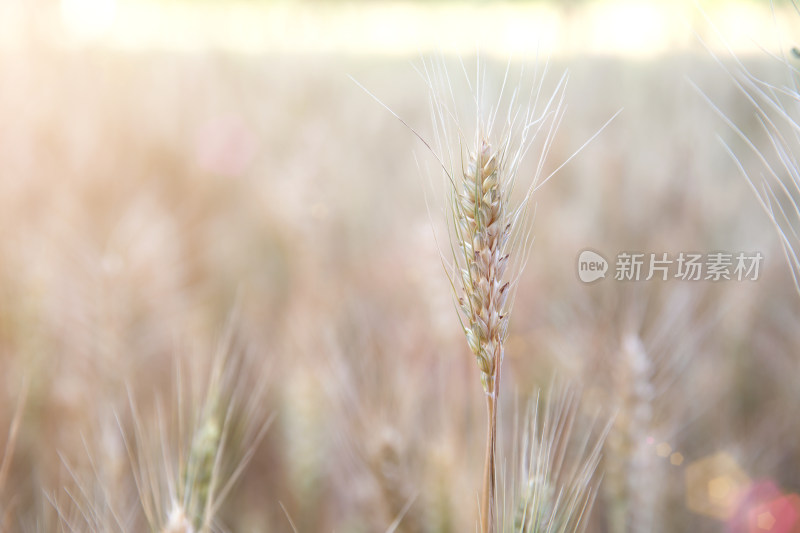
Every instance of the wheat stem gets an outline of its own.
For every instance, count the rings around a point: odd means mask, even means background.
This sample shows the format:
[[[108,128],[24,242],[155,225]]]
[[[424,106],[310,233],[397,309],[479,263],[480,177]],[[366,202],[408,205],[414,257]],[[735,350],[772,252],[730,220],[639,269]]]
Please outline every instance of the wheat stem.
[[[492,379],[493,387],[491,393],[487,394],[487,437],[484,470],[484,475],[481,499],[481,533],[490,533],[494,532],[494,516],[497,486],[496,479],[496,454],[497,432],[497,416],[500,369],[500,365],[496,365],[494,369],[494,375]]]

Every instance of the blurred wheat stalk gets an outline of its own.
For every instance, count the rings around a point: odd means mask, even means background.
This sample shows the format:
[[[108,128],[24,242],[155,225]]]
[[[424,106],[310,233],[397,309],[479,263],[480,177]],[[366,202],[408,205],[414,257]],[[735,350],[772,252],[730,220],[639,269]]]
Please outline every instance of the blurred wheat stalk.
[[[704,43],[708,52],[723,69],[739,92],[747,101],[760,130],[750,133],[745,126],[739,124],[696,85],[695,86],[715,111],[745,145],[745,150],[740,151],[723,141],[724,147],[749,185],[777,232],[797,290],[800,295],[800,158],[800,73],[796,65],[800,58],[800,49],[792,48],[790,53],[786,53],[778,35],[780,50],[772,59],[782,75],[782,81],[773,82],[759,76],[750,71],[726,44],[732,64],[725,63]],[[742,157],[746,151],[750,151],[758,165],[756,169],[748,169]],[[756,134],[764,134],[764,139],[757,138]],[[718,38],[724,39],[715,28]],[[706,15],[707,23],[714,25]]]
[[[588,516],[597,495],[599,483],[594,479],[601,457],[602,448],[612,424],[608,423],[595,439],[591,438],[593,424],[582,427],[578,426],[581,397],[577,386],[551,385],[545,407],[541,408],[538,393],[530,403],[523,419],[515,461],[518,465],[519,478],[515,486],[513,517],[514,531],[521,533],[579,532],[585,530],[588,522]],[[507,530],[503,522],[501,531]]]
[[[147,530],[156,533],[207,533],[224,530],[219,517],[222,506],[252,458],[274,419],[263,411],[264,382],[250,383],[257,367],[245,354],[234,349],[233,326],[229,326],[206,370],[197,359],[188,359],[188,369],[176,362],[175,392],[169,409],[165,410],[160,397],[156,398],[155,409],[145,411],[128,388],[129,415],[115,414],[131,476],[118,477],[108,470],[113,461],[91,449],[99,443],[84,443],[91,467],[89,473],[81,473],[62,456],[62,461],[74,483],[76,489],[63,488],[68,500],[55,495],[48,498],[56,513],[60,530],[125,532]],[[137,497],[133,502],[127,496],[127,477],[132,477]]]
[[[23,380],[21,391],[18,398],[16,408],[11,422],[3,453],[0,459],[0,533],[5,533],[8,529],[11,519],[12,508],[14,507],[13,500],[8,501],[6,509],[2,505],[7,502],[4,492],[6,482],[8,478],[22,419],[27,396],[28,386],[27,380]]]

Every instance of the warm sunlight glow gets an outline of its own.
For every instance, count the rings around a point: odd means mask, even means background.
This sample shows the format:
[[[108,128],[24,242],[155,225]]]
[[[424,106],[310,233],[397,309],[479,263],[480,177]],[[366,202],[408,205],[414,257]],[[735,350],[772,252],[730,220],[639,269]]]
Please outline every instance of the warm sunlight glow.
[[[403,2],[357,3],[251,2],[243,0],[194,2],[187,0],[60,0],[60,12],[68,44],[91,42],[118,49],[175,51],[224,50],[239,53],[289,52],[296,53],[342,53],[359,55],[412,56],[428,51],[469,54],[479,50],[486,55],[523,57],[596,54],[647,58],[665,54],[703,49],[690,29],[699,25],[704,13],[688,0],[679,2],[618,0],[590,2],[578,9],[566,9],[555,3],[445,3]],[[775,23],[782,28],[794,19],[752,9],[737,2],[708,6],[708,15],[725,35],[738,35],[734,42],[720,43],[712,31],[699,35],[713,49],[754,50],[754,41],[770,48]],[[0,31],[4,27],[0,11]]]
[[[99,37],[109,30],[114,21],[116,12],[116,0],[61,0],[61,13],[63,22],[69,32],[80,38],[88,39]]]

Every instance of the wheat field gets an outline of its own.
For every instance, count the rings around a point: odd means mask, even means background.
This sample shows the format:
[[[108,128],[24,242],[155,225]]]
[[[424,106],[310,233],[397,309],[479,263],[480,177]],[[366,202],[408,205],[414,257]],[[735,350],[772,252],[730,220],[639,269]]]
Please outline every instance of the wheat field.
[[[414,52],[413,42],[367,53],[345,45],[294,50],[245,34],[232,46],[125,46],[126,30],[107,40],[66,41],[48,30],[70,3],[38,2],[31,10],[9,0],[2,9],[26,16],[26,27],[0,43],[0,531],[230,532],[728,532],[800,532],[800,329],[800,301],[791,264],[797,245],[797,57],[784,30],[800,20],[785,4],[741,3],[784,40],[759,32],[760,46],[744,47],[720,11],[686,5],[698,36],[681,25],[665,49],[623,51],[583,45],[534,56],[529,48],[510,60],[492,48]],[[545,125],[518,159],[503,160],[503,110],[483,146],[475,124],[500,100],[535,87],[552,104]],[[622,254],[676,258],[683,254],[731,254],[730,279],[646,279],[615,279]],[[591,249],[609,262],[605,278],[585,284],[579,276],[579,254]],[[416,14],[419,6],[364,12],[325,3],[321,13],[361,13],[361,22]],[[451,213],[442,159],[471,203]],[[739,279],[733,268],[738,253],[763,257],[756,279]],[[471,175],[496,211],[480,226]],[[496,421],[490,475],[487,469],[487,393]],[[513,194],[494,182],[497,168],[517,174]],[[569,9],[604,20],[596,2],[572,2]],[[784,103],[776,106],[747,98],[759,88]],[[507,237],[513,268],[506,270],[497,243]],[[482,308],[499,316],[481,333]],[[496,296],[508,280],[514,307]],[[525,74],[500,93],[508,72]],[[537,175],[542,185],[526,200],[524,193]],[[460,8],[445,4],[427,23]],[[481,283],[491,283],[493,301],[481,297]],[[176,28],[173,44],[193,42]],[[440,91],[431,113],[431,80]],[[745,68],[752,84],[736,87]],[[225,10],[212,1],[196,11]],[[536,113],[522,124],[537,129]],[[304,18],[309,36],[317,19]]]

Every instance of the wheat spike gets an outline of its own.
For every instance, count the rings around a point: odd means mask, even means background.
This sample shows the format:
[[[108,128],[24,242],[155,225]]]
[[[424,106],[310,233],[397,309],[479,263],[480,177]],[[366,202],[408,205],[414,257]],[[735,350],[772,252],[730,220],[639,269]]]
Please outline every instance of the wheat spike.
[[[459,299],[461,309],[467,320],[465,333],[470,349],[476,357],[484,389],[488,395],[494,395],[495,367],[503,362],[503,342],[507,333],[508,317],[505,308],[509,293],[509,282],[503,280],[509,256],[505,251],[511,225],[505,219],[505,202],[501,188],[501,169],[499,165],[502,154],[498,151],[494,151],[488,141],[484,139],[476,152],[470,154],[469,164],[463,175],[462,190],[455,200],[453,209],[457,219],[458,245],[463,253],[465,266],[460,274],[464,296]]]
[[[548,99],[543,83],[548,69],[534,69],[532,83],[528,84],[521,69],[516,87],[510,81],[511,63],[507,67],[494,105],[482,106],[486,75],[479,62],[473,85],[462,61],[465,78],[475,104],[475,142],[464,158],[464,146],[470,144],[461,128],[467,123],[460,121],[453,83],[443,61],[423,61],[420,73],[429,88],[434,137],[431,143],[364,87],[360,86],[417,136],[436,159],[444,177],[450,195],[445,209],[452,255],[440,254],[459,310],[459,316],[469,348],[476,358],[487,403],[487,436],[483,483],[479,513],[481,533],[490,533],[496,529],[496,431],[500,377],[509,318],[519,277],[527,259],[531,243],[530,218],[532,199],[535,192],[601,132],[616,115],[612,117],[582,146],[549,174],[545,174],[545,162],[564,114],[566,73],[560,78]],[[539,158],[527,187],[512,205],[511,199],[521,162],[535,146]],[[453,161],[461,158],[461,166],[457,169]],[[459,146],[458,155],[454,156],[454,146]]]
[[[455,232],[458,246],[464,258],[461,274],[461,286],[464,296],[459,298],[459,303],[466,320],[464,330],[469,347],[475,356],[481,373],[481,381],[487,397],[488,421],[483,493],[480,512],[483,532],[492,531],[494,501],[496,489],[495,459],[496,439],[496,415],[500,367],[503,359],[503,343],[507,332],[508,318],[505,308],[509,292],[509,283],[503,279],[509,255],[504,252],[511,226],[505,219],[505,201],[501,186],[500,152],[494,151],[487,139],[482,139],[477,150],[470,155],[469,163],[463,173],[462,190],[453,198],[453,211],[457,224]]]
[[[559,80],[549,98],[543,98],[547,66],[541,73],[535,68],[530,86],[521,71],[515,88],[510,81],[510,63],[506,69],[494,105],[482,107],[487,75],[479,64],[473,87],[464,71],[475,100],[475,134],[472,143],[467,143],[459,118],[451,79],[444,64],[423,63],[423,75],[431,92],[431,112],[436,133],[432,145],[423,140],[441,165],[449,192],[447,207],[448,232],[452,256],[442,258],[454,293],[467,343],[476,360],[487,403],[487,436],[482,493],[480,500],[480,532],[489,533],[496,529],[496,469],[497,415],[504,348],[515,290],[531,246],[530,214],[533,194],[558,171],[571,157],[549,174],[544,174],[544,165],[564,113],[566,74]],[[530,180],[520,197],[512,201],[512,195],[522,161],[534,147],[539,156]],[[454,156],[455,136],[458,141],[460,156]],[[462,159],[458,170],[452,161]],[[464,155],[464,145],[472,146]]]

